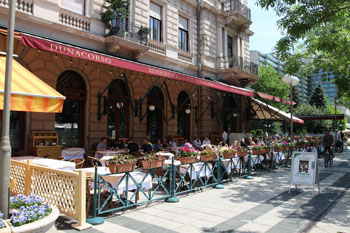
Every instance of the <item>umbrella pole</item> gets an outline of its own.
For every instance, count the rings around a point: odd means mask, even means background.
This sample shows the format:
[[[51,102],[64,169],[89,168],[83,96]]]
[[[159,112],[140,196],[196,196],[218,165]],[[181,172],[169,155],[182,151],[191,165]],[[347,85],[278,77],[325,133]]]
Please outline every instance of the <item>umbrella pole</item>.
[[[11,146],[9,138],[10,118],[10,112],[11,90],[12,64],[14,41],[15,12],[16,6],[16,0],[9,0],[9,19],[8,26],[7,45],[7,49],[6,51],[7,55],[6,59],[5,80],[4,96],[3,109],[3,114],[2,131],[0,149],[0,209],[4,214],[4,219],[7,219],[9,216],[9,205],[10,177],[11,155]]]

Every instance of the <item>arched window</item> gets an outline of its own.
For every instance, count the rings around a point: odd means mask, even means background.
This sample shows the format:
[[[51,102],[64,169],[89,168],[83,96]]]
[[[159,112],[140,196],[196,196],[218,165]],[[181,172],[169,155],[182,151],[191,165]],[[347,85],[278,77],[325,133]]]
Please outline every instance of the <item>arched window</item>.
[[[59,136],[59,144],[65,146],[69,147],[73,146],[84,147],[84,130],[85,116],[86,92],[86,85],[83,79],[80,74],[74,71],[68,70],[70,71],[65,71],[58,77],[56,87],[57,91],[66,96],[66,100],[64,102],[63,109],[62,113],[55,114],[55,129]]]
[[[189,141],[190,141],[190,133],[191,125],[190,116],[191,112],[190,107],[190,100],[189,96],[186,92],[182,91],[181,91],[178,96],[177,103],[178,107],[177,124],[178,125],[177,130],[177,135],[181,135]]]
[[[156,143],[158,139],[162,140],[163,134],[163,113],[162,109],[164,108],[164,99],[163,94],[160,88],[155,86],[154,86],[149,94],[147,98],[147,112],[148,110],[147,117],[147,137],[154,143]]]
[[[128,99],[126,83],[120,79],[116,79],[111,82],[108,89],[108,98],[107,121],[107,134],[109,139],[113,139],[126,138],[128,137],[128,133],[129,111],[129,99]]]

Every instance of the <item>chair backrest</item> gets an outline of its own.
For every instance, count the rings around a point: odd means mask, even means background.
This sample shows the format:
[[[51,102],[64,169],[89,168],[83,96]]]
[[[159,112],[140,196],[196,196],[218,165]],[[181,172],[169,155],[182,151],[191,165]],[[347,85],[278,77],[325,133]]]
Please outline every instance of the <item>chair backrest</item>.
[[[102,166],[102,164],[100,160],[92,156],[88,155],[87,154],[87,158],[89,166],[94,167],[96,162],[98,163],[98,166]]]
[[[76,168],[83,168],[83,167],[85,160],[86,159],[74,159],[75,165],[76,163]]]

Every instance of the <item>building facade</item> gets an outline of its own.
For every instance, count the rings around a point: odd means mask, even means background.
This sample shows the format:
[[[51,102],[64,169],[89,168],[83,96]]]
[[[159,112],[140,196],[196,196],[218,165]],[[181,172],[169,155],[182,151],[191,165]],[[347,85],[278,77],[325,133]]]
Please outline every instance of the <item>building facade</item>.
[[[15,52],[18,56],[17,60],[35,75],[66,96],[62,114],[55,114],[12,112],[11,137],[14,149],[23,149],[28,147],[28,136],[31,130],[56,130],[60,135],[60,144],[67,146],[79,146],[88,148],[103,136],[107,136],[112,140],[124,137],[133,138],[137,141],[147,138],[153,141],[179,135],[189,140],[196,136],[204,137],[222,131],[223,126],[230,127],[233,132],[245,132],[249,124],[244,103],[245,91],[238,87],[245,87],[257,80],[257,65],[250,62],[249,38],[253,33],[249,30],[250,14],[246,1],[233,0],[225,1],[198,1],[160,0],[133,0],[127,3],[127,14],[122,16],[117,12],[113,12],[114,18],[101,21],[101,15],[108,14],[102,0],[51,0],[43,1],[23,0],[18,2],[16,14],[16,31],[21,33],[15,40]],[[0,3],[0,25],[6,29],[8,15],[8,1]],[[6,51],[6,30],[0,37],[0,50]],[[232,110],[240,113],[232,117]],[[225,111],[219,108],[223,105],[227,106]]]

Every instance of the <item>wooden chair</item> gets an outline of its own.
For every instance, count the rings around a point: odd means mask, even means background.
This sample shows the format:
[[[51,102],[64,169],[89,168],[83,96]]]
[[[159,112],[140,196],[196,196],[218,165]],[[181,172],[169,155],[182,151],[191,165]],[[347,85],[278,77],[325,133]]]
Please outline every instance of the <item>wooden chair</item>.
[[[92,188],[94,184],[93,185],[94,180],[90,177],[87,177],[86,180],[86,213],[88,217],[90,206],[92,205],[93,207],[94,195],[94,189]],[[104,186],[104,184],[102,184],[101,187],[101,202],[103,202],[108,198],[109,194],[110,194],[108,190],[102,190],[102,189]],[[106,206],[106,208],[109,208],[109,210],[112,206],[113,198],[111,198]]]
[[[74,160],[70,160],[70,162],[74,162],[76,166],[76,168],[83,168],[83,167],[85,160],[86,159],[72,159]]]
[[[90,167],[94,167],[96,162],[98,163],[98,166],[102,166],[102,164],[100,160],[92,156],[88,155],[87,156],[88,164]]]
[[[63,157],[58,157],[57,160],[65,160],[65,158]]]

